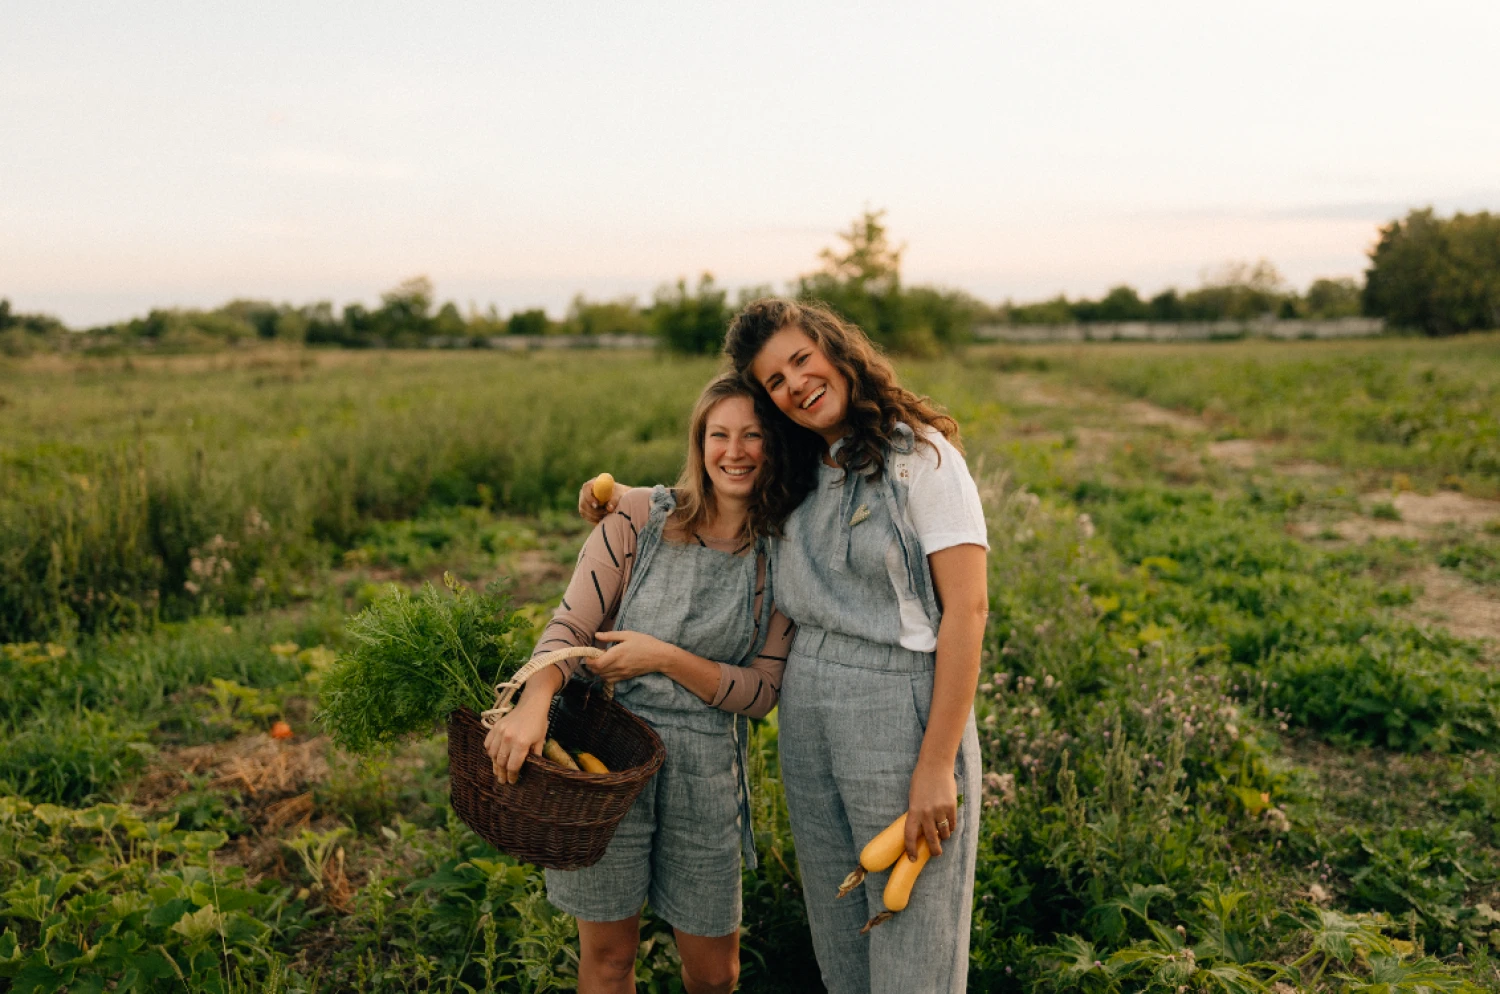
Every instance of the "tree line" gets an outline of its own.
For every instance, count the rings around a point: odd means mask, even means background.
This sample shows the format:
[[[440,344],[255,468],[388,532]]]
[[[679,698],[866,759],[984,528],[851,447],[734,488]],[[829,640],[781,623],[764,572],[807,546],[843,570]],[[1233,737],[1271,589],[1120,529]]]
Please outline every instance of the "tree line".
[[[1362,284],[1352,278],[1317,279],[1302,293],[1288,286],[1271,262],[1233,263],[1205,273],[1198,289],[1169,288],[1147,298],[1130,285],[1116,286],[1098,299],[1057,297],[1039,302],[989,305],[962,291],[901,281],[903,247],[892,243],[881,211],[867,210],[819,256],[820,268],[797,278],[787,289],[800,298],[822,300],[856,323],[890,351],[919,355],[934,354],[968,340],[975,324],[1058,324],[1147,321],[1176,322],[1368,316],[1384,318],[1390,326],[1438,336],[1500,326],[1500,216],[1484,212],[1442,218],[1426,207],[1382,227]],[[437,303],[432,283],[423,276],[408,280],[384,293],[377,308],[353,302],[338,311],[328,300],[304,306],[238,299],[214,310],[154,309],[143,317],[75,332],[49,316],[13,313],[9,301],[0,298],[0,352],[14,355],[63,349],[193,351],[259,341],[353,348],[485,344],[493,337],[524,335],[651,335],[672,351],[703,354],[717,351],[730,316],[743,301],[772,292],[770,287],[742,288],[731,303],[728,291],[706,272],[696,281],[663,285],[646,305],[631,297],[594,302],[579,294],[559,321],[538,307],[501,315],[495,307],[462,313],[454,302]]]

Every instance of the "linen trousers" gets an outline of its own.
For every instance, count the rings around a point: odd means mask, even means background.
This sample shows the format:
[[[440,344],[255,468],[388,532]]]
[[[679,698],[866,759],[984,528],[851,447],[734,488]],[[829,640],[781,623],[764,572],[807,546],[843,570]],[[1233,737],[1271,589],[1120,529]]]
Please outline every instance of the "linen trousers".
[[[842,899],[834,899],[841,882],[856,865],[863,846],[907,809],[911,776],[919,754],[931,706],[935,656],[808,628],[797,634],[786,669],[780,702],[780,754],[784,784],[814,945],[824,983],[831,994],[911,994],[915,992],[961,992],[966,989],[980,808],[980,763],[977,733],[972,712],[967,720],[954,770],[957,791],[962,798],[953,832],[919,876],[906,909],[864,936],[859,931],[869,918],[884,909],[882,895],[889,872],[870,873],[861,887]]]

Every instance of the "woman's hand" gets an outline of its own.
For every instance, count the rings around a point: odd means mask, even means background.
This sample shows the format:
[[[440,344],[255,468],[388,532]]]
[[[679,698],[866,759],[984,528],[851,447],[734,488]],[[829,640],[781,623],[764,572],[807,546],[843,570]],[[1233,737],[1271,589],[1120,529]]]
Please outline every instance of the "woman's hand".
[[[907,855],[916,860],[919,837],[925,837],[932,856],[940,856],[942,852],[941,842],[949,837],[958,823],[958,799],[956,781],[952,768],[942,769],[928,769],[920,761],[913,774],[909,791],[908,813],[905,828],[905,844]]]
[[[516,784],[527,754],[541,755],[547,735],[551,696],[544,693],[523,693],[521,700],[511,712],[498,720],[485,736],[485,747],[492,760],[495,777],[503,784]]]
[[[622,484],[616,483],[609,501],[601,504],[594,498],[593,485],[595,477],[584,483],[579,494],[578,508],[580,516],[591,524],[596,524],[608,514],[615,511],[623,494],[631,488]]]
[[[588,661],[584,664],[600,678],[612,683],[654,672],[662,672],[670,676],[673,665],[683,650],[648,635],[630,631],[597,632],[596,641],[616,643],[602,656]]]

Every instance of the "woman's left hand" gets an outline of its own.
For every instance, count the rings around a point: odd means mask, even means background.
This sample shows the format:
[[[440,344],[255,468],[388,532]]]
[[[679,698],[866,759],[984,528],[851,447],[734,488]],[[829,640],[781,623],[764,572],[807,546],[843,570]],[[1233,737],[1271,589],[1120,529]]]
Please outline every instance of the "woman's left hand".
[[[676,650],[673,646],[646,634],[630,631],[598,632],[595,637],[598,641],[615,643],[603,656],[587,661],[586,665],[594,674],[611,683],[655,672],[667,672]]]
[[[939,856],[942,852],[941,842],[949,837],[957,825],[958,798],[956,781],[951,766],[947,769],[927,770],[920,762],[913,774],[909,790],[908,812],[905,829],[905,844],[907,855],[916,859],[919,838],[925,837],[932,856]]]

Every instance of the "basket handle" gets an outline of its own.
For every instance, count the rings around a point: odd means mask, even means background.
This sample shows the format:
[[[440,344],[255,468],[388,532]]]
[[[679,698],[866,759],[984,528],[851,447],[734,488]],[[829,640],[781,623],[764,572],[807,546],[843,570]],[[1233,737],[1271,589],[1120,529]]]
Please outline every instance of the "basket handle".
[[[498,720],[510,712],[514,706],[513,699],[529,678],[549,665],[554,665],[573,658],[598,658],[604,654],[604,650],[588,646],[570,646],[532,657],[509,681],[495,685],[496,699],[494,707],[483,712],[480,716],[481,724],[486,728],[492,728]],[[612,687],[606,685],[606,694],[612,694]]]

